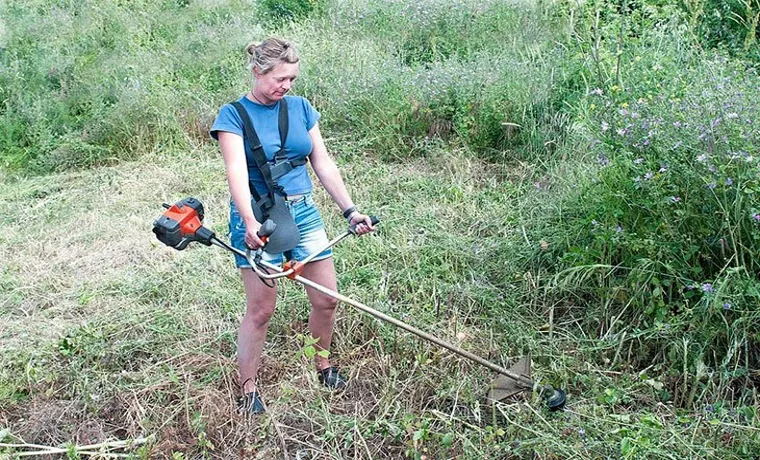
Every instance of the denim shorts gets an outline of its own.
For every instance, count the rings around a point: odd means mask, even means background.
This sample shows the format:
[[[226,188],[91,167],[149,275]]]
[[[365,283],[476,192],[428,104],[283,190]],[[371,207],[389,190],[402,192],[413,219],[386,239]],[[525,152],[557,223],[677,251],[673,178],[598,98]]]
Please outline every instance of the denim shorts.
[[[270,254],[264,250],[261,259],[275,265],[282,265],[284,259],[291,260],[303,260],[309,255],[323,247],[329,242],[320,213],[316,207],[311,194],[307,193],[294,200],[286,202],[300,233],[300,243],[294,248],[284,253]],[[231,245],[236,248],[245,251],[245,225],[234,203],[230,201],[230,217],[229,224]],[[247,260],[235,253],[236,264],[237,268],[252,268]],[[327,248],[314,258],[313,261],[324,259],[332,256],[332,248]]]

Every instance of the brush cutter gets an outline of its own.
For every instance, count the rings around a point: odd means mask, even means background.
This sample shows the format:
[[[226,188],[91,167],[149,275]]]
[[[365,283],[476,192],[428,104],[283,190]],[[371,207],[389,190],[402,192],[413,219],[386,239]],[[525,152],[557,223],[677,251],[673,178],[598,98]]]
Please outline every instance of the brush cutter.
[[[538,383],[530,378],[531,368],[529,357],[522,358],[514,365],[508,369],[491,362],[403,322],[378,311],[301,276],[304,267],[317,255],[351,235],[357,234],[354,226],[350,228],[301,261],[290,261],[281,268],[261,260],[261,250],[254,252],[250,250],[243,251],[229,245],[215,236],[214,232],[202,226],[204,216],[203,205],[196,198],[187,198],[172,205],[164,204],[166,211],[153,223],[153,231],[161,242],[178,250],[184,250],[190,242],[199,242],[208,246],[213,244],[246,258],[254,271],[263,280],[272,280],[284,277],[294,280],[383,321],[391,324],[483,366],[499,374],[489,388],[488,401],[494,402],[503,400],[520,392],[528,390],[536,391],[543,397],[549,409],[553,411],[564,408],[567,394],[561,389]],[[266,220],[257,234],[266,243],[267,238],[277,229],[273,220]],[[372,217],[373,226],[379,222],[378,218]]]

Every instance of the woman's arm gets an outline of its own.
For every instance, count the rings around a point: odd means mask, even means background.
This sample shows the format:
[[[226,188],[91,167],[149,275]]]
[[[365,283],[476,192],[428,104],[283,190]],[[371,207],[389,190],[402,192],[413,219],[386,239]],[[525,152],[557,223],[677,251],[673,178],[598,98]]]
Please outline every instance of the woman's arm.
[[[263,246],[263,243],[256,234],[261,225],[255,218],[252,208],[247,164],[243,138],[235,133],[219,131],[218,136],[220,147],[224,160],[229,188],[233,200],[246,227],[245,243],[253,249]]]
[[[315,173],[322,184],[338,206],[342,212],[354,206],[340,173],[335,163],[329,155],[320,132],[318,123],[309,132],[313,147],[310,157],[310,161]],[[368,216],[357,211],[355,211],[348,216],[350,225],[357,225],[357,229],[358,233],[365,233],[374,229]]]

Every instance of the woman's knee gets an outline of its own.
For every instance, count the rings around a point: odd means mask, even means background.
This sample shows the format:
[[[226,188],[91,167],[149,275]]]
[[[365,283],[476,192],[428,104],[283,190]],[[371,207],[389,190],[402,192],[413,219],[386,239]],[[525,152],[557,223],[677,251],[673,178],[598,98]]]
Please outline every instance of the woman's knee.
[[[335,310],[338,304],[338,300],[334,298],[329,296],[323,295],[314,300],[312,304],[312,308],[320,311],[331,312]]]
[[[249,316],[255,327],[258,328],[268,324],[275,311],[275,303],[251,301],[247,302],[247,310],[246,315]]]

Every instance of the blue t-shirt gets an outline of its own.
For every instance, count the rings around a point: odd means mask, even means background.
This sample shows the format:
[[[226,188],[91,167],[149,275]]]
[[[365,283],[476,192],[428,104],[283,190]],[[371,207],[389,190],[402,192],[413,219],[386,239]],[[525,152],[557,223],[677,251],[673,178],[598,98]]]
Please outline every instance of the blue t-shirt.
[[[312,152],[312,142],[308,133],[318,122],[320,115],[305,98],[298,96],[285,96],[287,101],[289,125],[285,148],[289,161],[307,158]],[[268,106],[256,103],[243,96],[239,100],[248,113],[268,160],[272,160],[280,147],[280,139],[278,121],[280,102]],[[236,109],[230,104],[225,104],[221,109],[210,131],[211,136],[218,141],[218,131],[229,132],[243,137],[243,123]],[[312,191],[312,184],[305,166],[303,165],[295,168],[277,180],[278,185],[282,186],[288,195],[296,195]],[[268,190],[265,182],[255,163],[249,159],[249,179],[259,194],[263,196]]]

